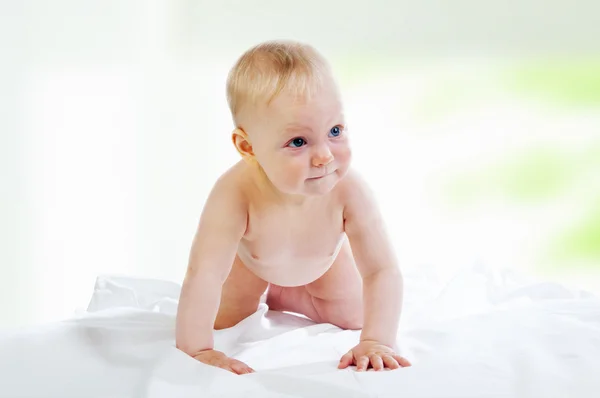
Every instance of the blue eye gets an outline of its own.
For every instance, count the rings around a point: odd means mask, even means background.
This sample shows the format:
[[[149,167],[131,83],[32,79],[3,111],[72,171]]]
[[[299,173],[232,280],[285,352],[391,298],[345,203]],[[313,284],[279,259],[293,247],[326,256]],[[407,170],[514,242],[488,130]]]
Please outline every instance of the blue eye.
[[[306,141],[302,138],[294,138],[289,144],[289,146],[298,148],[301,147],[306,144]]]
[[[330,133],[329,131],[330,136],[337,137],[341,134],[341,130],[339,126],[335,126],[331,128]]]

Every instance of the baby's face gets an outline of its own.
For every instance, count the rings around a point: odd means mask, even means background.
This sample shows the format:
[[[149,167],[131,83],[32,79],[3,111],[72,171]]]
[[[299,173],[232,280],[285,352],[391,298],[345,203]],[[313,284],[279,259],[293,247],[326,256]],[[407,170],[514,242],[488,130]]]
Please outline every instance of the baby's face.
[[[279,190],[288,194],[313,195],[321,195],[329,192],[346,173],[349,167],[351,156],[341,101],[338,93],[333,85],[320,90],[308,101],[292,97],[284,92],[255,113],[255,119],[249,127],[248,133],[256,159],[273,185]]]

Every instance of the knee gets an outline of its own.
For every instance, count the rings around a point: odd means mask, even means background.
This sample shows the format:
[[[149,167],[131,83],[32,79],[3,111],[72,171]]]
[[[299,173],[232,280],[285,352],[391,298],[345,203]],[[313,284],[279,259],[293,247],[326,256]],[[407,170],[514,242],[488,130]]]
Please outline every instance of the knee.
[[[235,306],[237,307],[223,306],[220,307],[213,326],[214,330],[221,330],[230,328],[235,326],[242,321],[255,313],[259,306],[250,305],[245,307]]]
[[[322,311],[324,312],[322,317],[324,321],[331,323],[340,328],[346,330],[359,330],[363,328],[363,318],[362,307],[352,306],[352,309],[348,308],[343,309],[333,305],[333,308],[327,308],[328,311]]]
[[[266,303],[270,310],[280,311],[281,310],[285,310],[281,303],[281,296],[283,291],[282,287],[270,284],[268,288],[266,298]]]
[[[340,328],[346,330],[359,330],[363,328],[363,321],[361,316],[360,319],[356,317],[345,317],[335,321],[337,322],[333,323]]]
[[[214,330],[221,330],[230,328],[236,325],[238,322],[230,320],[217,319],[214,324]]]

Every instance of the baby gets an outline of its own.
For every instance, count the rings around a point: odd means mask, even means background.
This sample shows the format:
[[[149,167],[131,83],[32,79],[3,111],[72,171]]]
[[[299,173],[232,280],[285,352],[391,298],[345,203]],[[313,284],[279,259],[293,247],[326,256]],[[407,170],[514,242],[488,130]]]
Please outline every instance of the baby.
[[[231,140],[242,158],[217,180],[205,204],[193,242],[187,271],[182,287],[177,317],[176,332],[177,347],[199,361],[240,374],[254,372],[249,366],[214,349],[212,331],[231,327],[256,312],[262,296],[266,291],[266,303],[271,310],[299,313],[319,323],[330,323],[344,329],[362,329],[359,343],[341,358],[338,369],[356,365],[357,371],[392,369],[411,365],[394,351],[402,304],[403,279],[373,196],[366,183],[350,168],[351,152],[340,94],[329,64],[313,47],[301,43],[286,41],[271,41],[255,46],[242,55],[228,75],[227,96],[235,128]]]

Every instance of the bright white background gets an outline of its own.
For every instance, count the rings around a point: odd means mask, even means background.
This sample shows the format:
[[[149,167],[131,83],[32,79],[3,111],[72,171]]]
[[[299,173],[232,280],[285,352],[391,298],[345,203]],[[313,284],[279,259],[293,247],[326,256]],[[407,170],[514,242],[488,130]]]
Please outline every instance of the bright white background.
[[[404,268],[433,264],[448,272],[478,263],[516,268],[594,290],[598,288],[598,265],[572,268],[567,260],[545,273],[543,250],[552,240],[553,232],[586,214],[581,211],[598,199],[598,164],[591,155],[585,176],[542,203],[516,205],[499,195],[457,206],[445,188],[459,174],[485,168],[489,160],[526,156],[530,148],[560,148],[576,155],[599,142],[600,123],[597,107],[577,106],[564,110],[549,102],[512,93],[502,82],[503,70],[523,60],[598,55],[600,11],[593,1],[529,1],[489,2],[459,0],[451,2],[321,1],[75,1],[0,1],[0,327],[22,325],[64,318],[87,305],[96,275],[113,273],[181,281],[185,272],[189,246],[207,192],[218,175],[238,159],[229,139],[232,127],[225,102],[224,85],[227,71],[242,51],[264,39],[289,38],[310,42],[328,57],[339,74],[351,123],[357,167],[368,177],[377,193]]]

